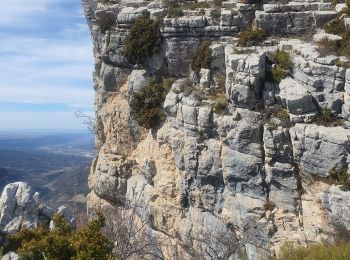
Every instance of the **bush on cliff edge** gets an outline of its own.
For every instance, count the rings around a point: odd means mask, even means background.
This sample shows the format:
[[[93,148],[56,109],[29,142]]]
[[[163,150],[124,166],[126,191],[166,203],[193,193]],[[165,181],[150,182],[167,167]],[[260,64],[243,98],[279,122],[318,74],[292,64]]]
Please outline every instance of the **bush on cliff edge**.
[[[163,105],[166,96],[170,88],[171,84],[167,79],[160,80],[160,79],[151,78],[150,83],[138,91],[133,93],[130,100],[131,116],[143,127],[149,129],[158,127],[165,118],[165,114],[163,110]]]
[[[137,19],[131,28],[130,32],[126,38],[125,43],[124,50],[124,54],[130,63],[142,65],[145,59],[159,52],[161,48],[161,41],[162,39],[160,29],[161,23],[161,19],[153,20],[149,17],[149,13],[144,13],[141,17]]]

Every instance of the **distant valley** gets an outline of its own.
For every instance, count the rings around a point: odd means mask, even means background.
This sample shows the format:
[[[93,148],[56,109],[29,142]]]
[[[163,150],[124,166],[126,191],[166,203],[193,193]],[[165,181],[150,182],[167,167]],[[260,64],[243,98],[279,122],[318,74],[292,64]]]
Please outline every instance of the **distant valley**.
[[[85,209],[86,197],[88,192],[87,179],[91,162],[94,156],[94,138],[92,134],[86,133],[34,133],[14,132],[4,131],[0,133],[0,190],[2,190],[7,183],[18,181],[23,181],[29,183],[36,191],[40,192],[43,200],[52,207],[56,208],[63,204],[71,204],[75,203],[80,210]]]

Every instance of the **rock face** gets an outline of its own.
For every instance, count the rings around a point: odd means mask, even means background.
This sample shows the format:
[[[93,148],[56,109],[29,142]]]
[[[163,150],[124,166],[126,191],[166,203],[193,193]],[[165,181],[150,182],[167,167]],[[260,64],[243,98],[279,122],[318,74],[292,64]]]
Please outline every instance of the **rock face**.
[[[350,217],[349,219],[350,209],[349,203],[350,201],[350,193],[345,191],[343,191],[338,187],[332,186],[329,190],[325,192],[323,200],[324,205],[327,210],[331,220],[333,224],[340,228],[345,227],[349,227],[350,223]]]
[[[2,231],[6,233],[13,233],[23,228],[34,228],[37,226],[40,212],[39,207],[39,195],[36,191],[35,193],[26,183],[18,182],[9,184],[5,187],[2,194],[0,198],[0,226]]]
[[[11,234],[16,232],[22,229],[36,228],[40,223],[45,224],[49,223],[53,213],[51,209],[47,207],[40,204],[39,193],[33,191],[31,187],[29,187],[27,183],[17,182],[6,185],[1,195],[0,200],[0,228],[1,234]]]
[[[196,248],[202,243],[197,239],[210,233],[210,237],[235,238],[239,245],[229,255],[235,260],[241,246],[250,260],[278,253],[281,245],[288,241],[302,245],[334,240],[334,225],[341,225],[346,230],[350,230],[347,215],[339,212],[347,212],[349,192],[339,190],[338,186],[330,186],[327,181],[330,172],[348,169],[350,146],[350,131],[347,127],[350,113],[349,69],[339,66],[336,56],[320,56],[314,43],[291,38],[267,41],[263,46],[242,48],[235,45],[237,33],[253,24],[266,30],[271,35],[287,35],[314,34],[328,21],[334,18],[340,9],[329,3],[310,1],[302,1],[279,4],[267,1],[260,5],[225,0],[220,8],[184,9],[184,16],[176,18],[164,17],[166,10],[165,3],[156,1],[113,1],[83,0],[84,11],[90,28],[94,45],[95,65],[94,77],[96,120],[96,142],[100,152],[92,164],[89,185],[91,189],[88,204],[89,215],[99,210],[117,209],[129,202],[143,206],[138,214],[151,220],[147,224],[154,233],[166,238],[167,243],[161,247],[166,259],[191,259]],[[165,120],[159,128],[146,131],[132,118],[129,103],[131,95],[148,85],[149,79],[165,68],[165,76],[176,78],[165,98],[164,106]],[[163,17],[161,52],[146,59],[144,66],[131,65],[123,55],[124,41],[133,23],[147,9],[151,18]],[[268,79],[272,66],[268,54],[277,50],[284,50],[289,53],[293,68],[279,84]],[[199,76],[190,71],[190,63],[199,43],[204,39],[210,39],[212,55],[210,68],[200,70]],[[344,121],[343,126],[329,127],[315,124],[315,117],[327,108]],[[101,31],[98,21],[111,14],[115,23],[106,31]],[[223,255],[227,248],[223,239],[218,243],[212,242]],[[210,259],[204,255],[201,259]]]
[[[18,254],[17,256],[17,254],[13,252],[10,252],[8,253],[2,257],[2,260],[19,260],[20,258]]]

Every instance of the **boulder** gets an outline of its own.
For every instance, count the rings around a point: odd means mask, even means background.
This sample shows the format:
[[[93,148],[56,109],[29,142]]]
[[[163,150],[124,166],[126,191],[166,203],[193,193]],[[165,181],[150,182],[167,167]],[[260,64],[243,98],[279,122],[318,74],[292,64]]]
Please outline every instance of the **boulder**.
[[[299,165],[300,170],[307,173],[321,177],[327,177],[332,169],[340,170],[348,166],[348,159],[350,148],[350,142],[349,138],[350,134],[348,130],[341,127],[329,127],[319,126],[312,124],[297,124],[290,129],[291,138],[293,147],[294,159]]]
[[[133,70],[130,74],[128,78],[128,91],[131,92],[136,92],[147,85],[149,80],[149,76],[146,70]]]
[[[35,228],[38,224],[39,211],[40,204],[39,193],[33,191],[31,187],[26,183],[21,182],[17,182],[6,185],[4,189],[0,198],[0,230],[5,233],[13,233],[23,228]]]
[[[350,231],[350,192],[341,190],[339,186],[332,185],[327,192],[325,192],[322,200],[323,204],[327,211],[330,219],[333,224],[340,228],[344,228]]]
[[[294,114],[317,113],[317,108],[313,102],[313,98],[312,96],[305,87],[293,79],[288,77],[281,81],[279,85],[280,91],[279,96],[284,107],[286,107],[290,113]]]
[[[265,76],[265,53],[259,53],[253,52],[246,54],[238,54],[233,51],[230,46],[225,49],[226,55],[226,92],[234,105],[238,107],[245,108],[253,108],[256,104],[257,100],[261,99],[260,95],[261,89],[263,87],[262,80]]]

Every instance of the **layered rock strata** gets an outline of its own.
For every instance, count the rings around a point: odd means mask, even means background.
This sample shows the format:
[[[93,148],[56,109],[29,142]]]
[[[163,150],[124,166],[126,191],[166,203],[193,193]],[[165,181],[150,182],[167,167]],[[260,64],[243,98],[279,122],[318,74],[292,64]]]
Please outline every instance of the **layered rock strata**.
[[[321,56],[313,42],[290,38],[270,39],[263,46],[239,48],[235,44],[237,33],[253,25],[262,28],[271,35],[288,36],[313,35],[327,22],[336,17],[342,7],[327,2],[299,1],[277,4],[267,1],[258,4],[224,1],[218,15],[213,16],[212,8],[184,10],[184,17],[172,18],[164,17],[166,10],[165,3],[154,1],[109,1],[83,0],[84,11],[90,28],[94,45],[95,66],[94,77],[96,120],[96,143],[100,152],[92,164],[89,185],[91,189],[88,205],[90,214],[100,209],[124,207],[126,201],[143,205],[141,214],[152,220],[149,225],[156,235],[167,238],[167,242],[162,248],[166,259],[192,259],[193,238],[208,233],[224,233],[236,238],[250,260],[275,254],[286,241],[301,245],[325,241],[334,242],[339,227],[349,229],[349,193],[329,183],[330,172],[347,170],[349,161],[349,95],[348,90],[350,70],[339,65],[339,56]],[[163,107],[166,119],[159,129],[147,130],[138,125],[131,115],[129,104],[131,94],[148,85],[151,76],[164,66],[169,76],[177,78],[167,95]],[[146,9],[152,18],[163,17],[162,40],[161,52],[148,59],[143,67],[131,65],[123,55],[125,39],[133,23]],[[284,49],[292,56],[293,71],[279,83],[268,82],[268,52]],[[210,69],[202,69],[197,78],[190,70],[190,62],[199,44],[204,39],[211,40],[212,60]],[[219,88],[218,77],[224,77],[224,94],[229,101],[223,114],[215,110],[215,100],[207,93]],[[314,123],[315,118],[323,109],[330,109],[334,115],[344,120],[340,126],[321,126]],[[100,19],[112,14],[115,24],[103,33],[98,25]],[[279,117],[268,110],[274,107],[282,107],[288,117]],[[239,259],[238,250],[230,256]],[[191,91],[182,91],[185,84]]]

